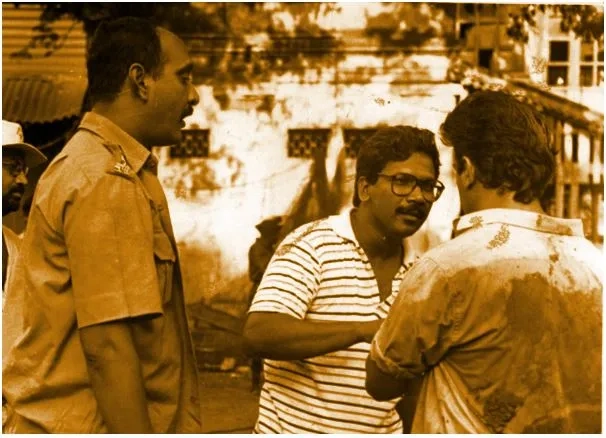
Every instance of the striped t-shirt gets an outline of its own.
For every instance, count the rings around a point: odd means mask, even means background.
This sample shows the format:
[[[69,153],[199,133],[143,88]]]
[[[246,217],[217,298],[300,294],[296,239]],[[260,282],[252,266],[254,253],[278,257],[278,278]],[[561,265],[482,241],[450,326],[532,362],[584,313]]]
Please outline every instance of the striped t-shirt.
[[[392,282],[392,295],[382,302],[373,270],[366,255],[354,236],[349,211],[342,214],[302,226],[289,235],[279,247],[268,267],[251,306],[250,312],[279,312],[301,319],[320,321],[369,321],[385,318],[399,288],[401,279],[407,267],[402,266]],[[395,409],[397,399],[384,402],[375,401],[365,390],[365,363],[371,345],[367,343],[358,343],[346,349],[308,359],[287,361],[267,359],[264,363],[264,383],[260,398],[259,416],[254,433],[398,433],[402,431],[402,423]],[[412,257],[405,244],[406,263]]]

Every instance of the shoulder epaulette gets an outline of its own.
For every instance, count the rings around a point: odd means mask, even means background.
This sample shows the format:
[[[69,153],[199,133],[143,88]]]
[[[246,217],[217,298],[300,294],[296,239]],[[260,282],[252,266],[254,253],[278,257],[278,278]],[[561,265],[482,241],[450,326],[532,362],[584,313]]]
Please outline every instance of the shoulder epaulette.
[[[104,146],[111,152],[112,156],[112,160],[110,160],[107,170],[108,173],[124,177],[130,179],[134,179],[135,175],[134,171],[128,163],[119,145],[114,144],[110,143],[104,143]]]

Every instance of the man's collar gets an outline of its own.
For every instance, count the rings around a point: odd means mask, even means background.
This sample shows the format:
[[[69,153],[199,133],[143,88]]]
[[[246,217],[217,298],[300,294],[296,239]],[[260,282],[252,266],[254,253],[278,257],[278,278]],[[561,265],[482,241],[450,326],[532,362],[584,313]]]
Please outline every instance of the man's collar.
[[[470,229],[477,228],[490,224],[499,223],[525,228],[548,233],[555,234],[573,236],[584,236],[582,221],[579,219],[567,219],[557,218],[543,214],[514,209],[487,209],[462,216],[454,221],[455,236],[456,236]]]
[[[357,239],[353,230],[351,219],[351,212],[356,208],[354,207],[346,209],[338,215],[331,216],[327,218],[327,223],[339,237],[352,242],[359,248],[362,249],[362,248]],[[403,239],[404,259],[404,263],[408,263],[413,261],[422,254],[416,253],[408,239]]]
[[[354,208],[348,208],[342,212],[338,215],[330,216],[327,220],[329,225],[337,235],[342,238],[353,242],[359,246],[359,243],[356,238],[353,229],[351,222],[351,212]]]
[[[129,165],[137,174],[151,155],[149,150],[119,127],[104,116],[91,112],[87,112],[84,116],[79,126],[79,128],[88,130],[100,136],[109,144],[114,144],[119,146],[123,153]]]

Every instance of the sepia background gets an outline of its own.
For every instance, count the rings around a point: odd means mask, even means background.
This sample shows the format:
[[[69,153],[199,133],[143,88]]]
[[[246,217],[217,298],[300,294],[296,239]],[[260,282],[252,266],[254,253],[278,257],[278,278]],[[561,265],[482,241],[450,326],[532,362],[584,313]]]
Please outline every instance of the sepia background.
[[[258,235],[254,225],[277,214],[287,217],[283,235],[305,222],[336,213],[351,205],[356,149],[378,126],[400,124],[412,125],[437,131],[446,114],[467,94],[480,89],[505,89],[544,112],[552,129],[554,144],[559,149],[557,177],[545,201],[552,215],[583,218],[586,236],[601,248],[603,244],[604,83],[603,8],[600,3],[559,5],[443,3],[60,3],[31,4],[2,3],[2,118],[23,124],[26,140],[43,150],[51,159],[62,149],[86,107],[86,47],[96,27],[102,19],[130,15],[149,17],[185,39],[195,64],[194,80],[201,98],[184,131],[181,144],[154,150],[160,159],[159,176],[167,194],[179,249],[196,350],[203,376],[204,431],[247,432],[253,427],[258,395],[250,392],[247,365],[239,336],[251,288],[248,276],[248,250]],[[451,166],[451,150],[440,145],[442,165],[439,177],[447,187],[413,244],[422,251],[450,238],[452,220],[459,215],[459,202]],[[4,221],[19,233],[24,227],[24,215],[20,211]]]

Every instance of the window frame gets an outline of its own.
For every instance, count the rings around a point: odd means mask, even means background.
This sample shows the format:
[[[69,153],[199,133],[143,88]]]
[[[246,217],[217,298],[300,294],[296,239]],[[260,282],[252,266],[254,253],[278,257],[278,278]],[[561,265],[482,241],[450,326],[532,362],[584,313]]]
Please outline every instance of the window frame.
[[[579,87],[600,87],[599,78],[599,70],[601,66],[603,72],[604,65],[604,61],[599,61],[598,57],[599,51],[600,53],[599,41],[594,40],[590,42],[580,41],[579,60]],[[582,50],[583,44],[592,44],[592,61],[587,61],[583,60],[582,55]],[[591,77],[592,77],[591,84],[587,85],[582,83],[582,70],[587,67],[591,67],[592,74]],[[602,51],[603,53],[603,46]]]
[[[549,49],[547,63],[545,73],[545,81],[549,86],[556,87],[569,87],[573,84],[570,83],[571,75],[571,43],[570,38],[558,37],[548,39]],[[559,42],[568,44],[568,61],[551,61],[552,47],[552,43],[557,43]],[[564,84],[550,83],[549,78],[550,80],[549,71],[550,67],[566,67],[566,75]]]
[[[306,135],[310,136],[313,135],[323,137],[317,145],[326,153],[328,149],[328,146],[332,136],[332,128],[292,128],[287,131],[287,158],[314,159],[313,151],[315,148],[305,144],[305,150],[302,152],[300,146],[293,146],[294,137],[300,135]],[[312,140],[306,139],[305,141],[308,143]]]
[[[190,129],[182,129],[182,139],[178,145],[172,146],[171,145],[169,155],[171,159],[204,159],[210,157],[210,129],[192,128]],[[187,153],[187,147],[183,145],[187,140],[187,136],[193,134],[194,134],[194,141],[196,141],[195,134],[199,134],[204,137],[202,140],[202,144],[201,153],[196,153],[196,147],[191,152]]]

